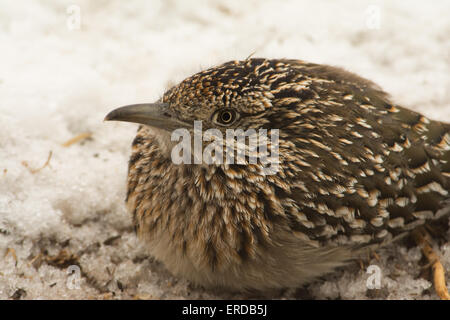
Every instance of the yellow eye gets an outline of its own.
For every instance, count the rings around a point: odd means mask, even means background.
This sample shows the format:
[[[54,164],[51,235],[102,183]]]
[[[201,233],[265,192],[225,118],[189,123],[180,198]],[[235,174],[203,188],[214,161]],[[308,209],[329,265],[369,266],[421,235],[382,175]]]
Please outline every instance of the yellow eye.
[[[218,122],[223,125],[229,125],[233,123],[236,117],[236,115],[235,111],[230,109],[225,109],[227,110],[221,110],[218,114],[217,118],[217,122]]]

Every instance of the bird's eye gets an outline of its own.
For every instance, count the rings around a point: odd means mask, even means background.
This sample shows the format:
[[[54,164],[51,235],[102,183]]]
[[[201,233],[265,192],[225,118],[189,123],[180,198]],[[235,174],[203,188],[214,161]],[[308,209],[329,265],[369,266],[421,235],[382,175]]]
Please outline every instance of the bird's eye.
[[[214,120],[218,123],[222,125],[230,125],[235,121],[236,117],[236,113],[234,110],[230,109],[226,109],[224,110],[220,110],[216,115]]]

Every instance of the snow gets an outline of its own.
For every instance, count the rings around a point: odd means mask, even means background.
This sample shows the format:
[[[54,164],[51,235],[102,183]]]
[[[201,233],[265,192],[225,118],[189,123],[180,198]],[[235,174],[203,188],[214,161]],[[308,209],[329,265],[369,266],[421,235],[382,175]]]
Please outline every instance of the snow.
[[[376,82],[392,95],[395,101],[435,119],[450,119],[450,1],[445,1],[330,1],[158,1],[23,1],[3,0],[0,15],[0,179],[0,299],[100,299],[141,297],[154,299],[245,298],[245,295],[206,291],[171,276],[162,265],[147,255],[144,247],[136,238],[124,205],[127,160],[137,125],[122,123],[103,123],[104,116],[115,107],[134,103],[155,101],[171,86],[194,72],[232,59],[244,59],[251,54],[258,57],[293,58],[341,66]],[[368,274],[355,264],[308,286],[306,297],[321,299],[437,299],[430,282],[419,277],[421,253],[417,248],[391,246],[379,252],[380,260],[369,261],[382,269],[381,290],[369,295],[366,285]],[[450,247],[448,243],[437,248],[446,269],[450,270]],[[82,133],[91,133],[90,137],[66,147],[61,145]],[[279,294],[281,298],[303,298],[303,294],[290,290]],[[71,264],[81,266],[79,279],[67,271]],[[80,29],[76,24],[76,8],[80,9]],[[75,289],[67,284],[70,279],[76,279]]]

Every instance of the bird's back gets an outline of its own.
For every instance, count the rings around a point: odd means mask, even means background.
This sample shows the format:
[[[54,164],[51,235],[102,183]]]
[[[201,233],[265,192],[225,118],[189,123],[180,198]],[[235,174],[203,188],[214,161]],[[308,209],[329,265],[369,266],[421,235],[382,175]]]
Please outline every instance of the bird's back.
[[[289,213],[292,227],[315,241],[326,243],[353,243],[368,244],[387,241],[430,220],[437,219],[436,213],[448,204],[450,185],[450,124],[431,120],[420,114],[393,104],[382,90],[369,81],[337,68],[294,61],[290,61],[293,70],[271,86],[280,88],[274,93],[274,100],[279,102],[280,107],[274,114],[270,125],[279,127],[281,133],[280,154],[290,155],[284,158],[286,173],[290,185],[299,185],[288,192],[279,188],[279,195],[294,199],[299,207]],[[302,85],[302,89],[294,88],[292,84]]]

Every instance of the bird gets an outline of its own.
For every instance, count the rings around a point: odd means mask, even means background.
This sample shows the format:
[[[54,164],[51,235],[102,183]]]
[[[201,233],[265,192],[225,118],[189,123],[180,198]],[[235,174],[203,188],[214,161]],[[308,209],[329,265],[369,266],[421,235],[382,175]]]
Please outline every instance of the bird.
[[[292,59],[247,58],[223,63],[192,75],[166,91],[157,102],[131,105],[112,110],[104,120],[138,123],[139,127],[132,144],[128,170],[126,203],[137,234],[153,257],[162,262],[172,274],[204,288],[216,288],[238,292],[265,291],[288,288],[298,288],[349,263],[364,252],[395,242],[421,227],[435,225],[441,227],[441,236],[448,228],[448,208],[450,204],[450,124],[430,119],[421,114],[398,105],[376,84],[342,68]],[[250,163],[247,156],[244,163],[198,162],[173,163],[173,151],[177,144],[172,135],[178,128],[192,135],[199,120],[203,130],[215,130],[225,136],[228,130],[264,130],[278,133],[276,170],[267,174],[267,163]]]

